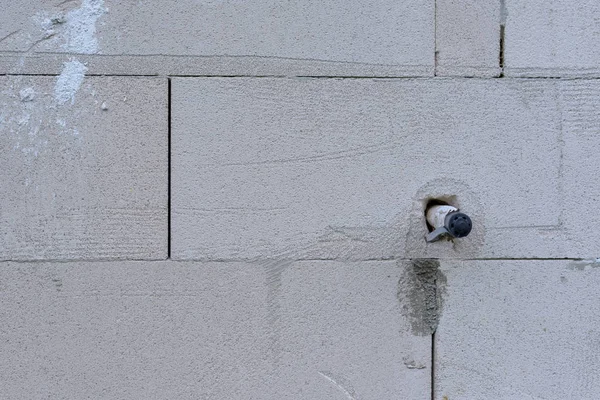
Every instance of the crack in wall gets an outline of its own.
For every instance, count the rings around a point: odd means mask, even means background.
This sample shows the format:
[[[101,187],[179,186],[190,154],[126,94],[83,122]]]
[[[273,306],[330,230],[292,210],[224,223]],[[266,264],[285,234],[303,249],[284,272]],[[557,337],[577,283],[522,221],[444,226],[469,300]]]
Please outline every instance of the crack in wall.
[[[500,16],[499,39],[499,65],[500,71],[499,78],[503,78],[505,75],[505,31],[507,12],[505,1],[507,0],[500,0]]]

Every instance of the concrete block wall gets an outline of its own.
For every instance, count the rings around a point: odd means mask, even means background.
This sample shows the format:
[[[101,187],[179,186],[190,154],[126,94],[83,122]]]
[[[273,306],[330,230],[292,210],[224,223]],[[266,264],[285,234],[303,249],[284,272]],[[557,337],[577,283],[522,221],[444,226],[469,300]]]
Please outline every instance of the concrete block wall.
[[[600,57],[597,53],[600,9],[594,1],[539,0],[433,1],[152,1],[82,0],[4,2],[0,21],[0,399],[438,399],[596,399],[600,366],[598,305],[600,168]],[[464,239],[426,244],[424,209],[430,199],[450,201],[474,219],[473,232]]]

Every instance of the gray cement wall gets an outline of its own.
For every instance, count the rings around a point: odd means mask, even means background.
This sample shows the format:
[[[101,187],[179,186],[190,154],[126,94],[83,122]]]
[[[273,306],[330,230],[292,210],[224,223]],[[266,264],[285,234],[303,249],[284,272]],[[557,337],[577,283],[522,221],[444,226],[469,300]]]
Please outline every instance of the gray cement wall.
[[[596,399],[600,367],[598,299],[600,164],[600,58],[597,54],[600,10],[596,2],[495,0],[485,1],[294,1],[151,1],[81,0],[51,3],[31,0],[3,3],[0,19],[0,398],[5,399],[467,399]],[[425,207],[430,198],[448,201],[473,217],[474,231],[466,238],[426,244]]]

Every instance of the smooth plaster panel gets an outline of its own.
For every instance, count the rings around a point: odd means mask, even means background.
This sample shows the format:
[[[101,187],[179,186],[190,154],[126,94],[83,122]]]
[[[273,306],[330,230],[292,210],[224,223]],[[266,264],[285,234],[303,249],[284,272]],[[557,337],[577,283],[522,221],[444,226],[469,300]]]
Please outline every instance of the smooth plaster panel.
[[[596,221],[596,213],[580,212],[596,205],[595,188],[596,164],[593,157],[600,144],[594,132],[598,102],[596,81],[582,83],[511,79],[495,80],[469,79],[432,80],[179,78],[173,80],[172,256],[179,259],[250,259],[258,257],[349,259],[424,258],[474,258],[591,257],[598,253],[598,235],[587,221]],[[453,242],[425,243],[424,208],[428,198],[445,198],[473,217],[474,229],[469,237]],[[583,99],[576,90],[590,95]]]
[[[435,337],[435,398],[439,400],[484,399],[514,400],[531,399],[592,399],[600,390],[600,383],[597,378],[600,373],[600,316],[598,312],[598,287],[600,283],[600,259],[580,260],[513,260],[447,261],[440,264],[446,282],[440,289],[443,298],[440,322]]]
[[[507,76],[549,76],[558,77],[579,76],[600,76],[600,26],[598,22],[600,15],[600,2],[593,0],[579,1],[575,2],[562,0],[505,0],[506,9],[505,60],[505,72]]]
[[[356,75],[432,76],[434,65],[434,3],[417,0],[353,1],[342,0],[324,1],[305,0],[290,2],[256,0],[248,1],[175,0],[151,1],[85,0],[50,4],[30,0],[7,3],[0,20],[0,50],[7,58],[0,66],[7,71],[33,72],[42,69],[44,73],[53,73],[52,53],[86,54],[91,73],[114,73],[125,65],[127,73],[151,74],[163,71],[165,62],[170,66],[169,74],[204,74],[218,71],[222,74],[255,74]],[[31,57],[44,56],[45,63],[31,63]]]
[[[376,400],[394,398],[416,400],[428,398],[431,387],[431,335],[413,332],[415,310],[407,299],[420,285],[399,286],[410,269],[394,261],[348,263],[312,261],[265,260],[253,263],[128,262],[0,263],[0,396],[4,398],[187,399],[335,399],[352,398]],[[399,296],[400,288],[407,297]]]
[[[492,77],[500,75],[500,27],[502,19],[501,6],[501,1],[495,0],[470,1],[466,0],[436,0],[436,76],[455,76],[462,77],[469,76]]]
[[[22,76],[0,77],[0,198],[0,259],[10,260],[37,259],[161,259],[167,257],[168,135],[168,99],[167,80],[159,78],[85,77],[85,66],[74,60],[65,64],[63,74],[57,77],[36,77]]]

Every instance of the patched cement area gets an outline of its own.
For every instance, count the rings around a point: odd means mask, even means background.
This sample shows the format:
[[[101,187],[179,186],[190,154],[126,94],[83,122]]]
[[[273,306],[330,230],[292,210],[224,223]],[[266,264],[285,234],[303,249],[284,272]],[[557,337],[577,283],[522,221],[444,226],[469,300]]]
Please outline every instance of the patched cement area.
[[[415,335],[424,336],[431,335],[436,331],[441,313],[442,303],[442,296],[446,283],[446,278],[439,268],[440,264],[438,259],[416,259],[401,262],[404,271],[398,283],[398,288],[397,297],[401,304],[401,309],[404,315],[409,321],[411,325],[412,331]]]

